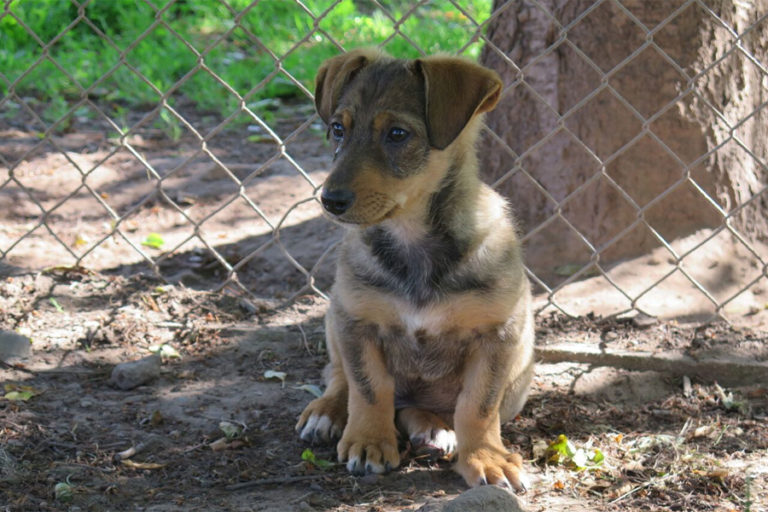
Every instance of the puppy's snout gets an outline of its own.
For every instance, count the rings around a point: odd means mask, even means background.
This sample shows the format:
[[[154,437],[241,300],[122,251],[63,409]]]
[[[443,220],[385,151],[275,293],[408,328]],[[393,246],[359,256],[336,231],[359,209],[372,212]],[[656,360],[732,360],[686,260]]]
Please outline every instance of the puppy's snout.
[[[333,190],[329,190],[323,189],[321,195],[321,201],[325,210],[334,215],[340,215],[346,212],[353,204],[355,197],[354,192],[345,189]]]

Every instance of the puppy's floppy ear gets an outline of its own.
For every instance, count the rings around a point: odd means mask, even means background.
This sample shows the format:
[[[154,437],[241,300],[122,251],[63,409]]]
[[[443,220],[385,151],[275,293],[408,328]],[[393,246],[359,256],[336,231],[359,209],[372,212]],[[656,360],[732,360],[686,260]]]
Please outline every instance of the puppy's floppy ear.
[[[414,61],[415,70],[421,73],[425,84],[427,129],[431,145],[439,149],[444,149],[456,138],[473,116],[493,109],[499,100],[502,88],[502,82],[496,72],[465,59],[450,57],[428,57]]]
[[[321,65],[315,80],[315,104],[317,112],[326,124],[333,113],[344,88],[360,70],[371,62],[382,56],[382,52],[376,49],[365,48],[356,50],[328,59]]]

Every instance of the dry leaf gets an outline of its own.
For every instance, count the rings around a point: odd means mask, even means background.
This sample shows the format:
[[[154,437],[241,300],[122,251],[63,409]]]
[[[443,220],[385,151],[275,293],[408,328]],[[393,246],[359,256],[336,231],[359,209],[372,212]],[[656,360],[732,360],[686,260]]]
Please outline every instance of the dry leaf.
[[[715,430],[712,425],[705,425],[696,428],[691,435],[691,438],[695,438],[708,437],[712,435]]]
[[[152,414],[150,418],[150,424],[153,426],[157,426],[163,423],[164,422],[164,418],[159,410],[155,410]]]
[[[633,487],[632,482],[624,480],[615,484],[608,489],[605,494],[607,499],[615,499],[620,497],[632,491]]]
[[[725,469],[720,468],[720,469],[711,470],[706,474],[709,478],[722,481],[723,480],[728,476],[729,472]]]
[[[534,460],[541,460],[545,458],[546,454],[549,444],[545,439],[539,439],[533,443],[532,448],[532,453]]]
[[[227,449],[228,441],[226,437],[222,437],[210,443],[209,446],[213,451],[219,451]]]
[[[13,383],[8,383],[4,385],[5,394],[3,398],[13,401],[26,401],[42,392],[31,386],[21,385]]]
[[[275,378],[280,380],[282,384],[282,387],[285,387],[285,381],[287,374],[281,371],[268,370],[264,372],[263,377],[266,379],[270,379]]]
[[[222,437],[213,442],[208,445],[214,451],[220,451],[230,449],[235,449],[245,445],[244,441],[236,440],[229,441],[226,437]]]

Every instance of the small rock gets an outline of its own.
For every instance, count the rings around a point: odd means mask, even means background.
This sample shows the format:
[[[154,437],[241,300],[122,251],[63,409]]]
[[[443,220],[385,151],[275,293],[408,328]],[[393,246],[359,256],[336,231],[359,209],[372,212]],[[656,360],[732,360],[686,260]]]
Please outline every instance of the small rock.
[[[239,307],[244,311],[250,315],[254,315],[254,314],[258,313],[258,309],[256,305],[254,305],[249,299],[242,298],[239,302]]]
[[[690,378],[687,376],[683,376],[683,392],[684,396],[688,398],[692,395],[692,387]]]
[[[28,338],[12,331],[0,330],[0,360],[7,361],[13,358],[24,358],[29,357],[31,350],[31,342]]]
[[[448,502],[428,503],[421,507],[417,512],[461,512],[468,511],[491,512],[525,512],[518,500],[513,494],[495,485],[489,485],[473,488],[464,492],[454,499]]]
[[[137,387],[159,376],[161,365],[161,357],[155,353],[150,356],[134,361],[119,364],[115,366],[111,374],[110,383],[123,390],[129,390]]]
[[[655,317],[640,313],[632,319],[632,322],[635,327],[642,329],[648,328],[656,324],[660,321]]]

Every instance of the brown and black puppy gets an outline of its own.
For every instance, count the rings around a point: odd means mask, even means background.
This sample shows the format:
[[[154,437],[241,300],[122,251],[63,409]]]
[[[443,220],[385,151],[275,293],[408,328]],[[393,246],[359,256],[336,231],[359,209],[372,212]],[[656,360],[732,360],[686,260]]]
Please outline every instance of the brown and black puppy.
[[[398,61],[376,50],[357,50],[325,61],[316,77],[316,108],[327,125],[335,146],[333,167],[320,195],[324,207],[333,219],[348,228],[339,252],[336,277],[326,323],[329,364],[326,370],[327,390],[307,406],[296,425],[302,439],[327,441],[339,437],[338,455],[352,473],[384,472],[399,465],[397,427],[417,446],[456,456],[456,469],[471,487],[488,483],[524,490],[521,456],[507,452],[500,437],[500,423],[514,417],[524,405],[533,372],[533,323],[530,293],[513,220],[503,199],[479,180],[475,141],[481,125],[481,114],[495,108],[503,85],[496,73],[464,59],[443,57]]]

